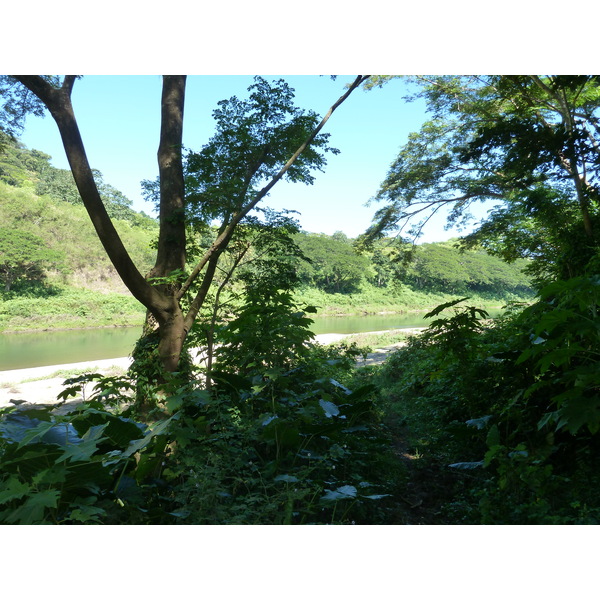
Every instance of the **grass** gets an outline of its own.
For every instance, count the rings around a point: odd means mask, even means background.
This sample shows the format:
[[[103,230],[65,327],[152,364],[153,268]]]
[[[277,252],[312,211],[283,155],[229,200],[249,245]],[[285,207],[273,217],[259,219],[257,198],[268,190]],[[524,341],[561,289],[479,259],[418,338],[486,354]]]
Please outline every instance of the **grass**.
[[[8,332],[55,329],[88,328],[123,326],[137,326],[143,324],[145,316],[145,308],[131,296],[114,292],[105,294],[82,289],[64,287],[57,289],[54,294],[46,297],[19,297],[0,301],[0,332]]]
[[[530,298],[518,298],[512,295],[507,295],[502,298],[485,295],[451,293],[425,292],[406,287],[402,287],[398,289],[382,288],[377,288],[371,285],[365,285],[355,294],[331,294],[312,288],[306,288],[299,290],[296,294],[296,300],[300,303],[317,306],[317,316],[332,316],[391,313],[402,313],[427,310],[459,297],[469,296],[471,303],[483,308],[492,308],[505,305],[509,301],[530,300]]]

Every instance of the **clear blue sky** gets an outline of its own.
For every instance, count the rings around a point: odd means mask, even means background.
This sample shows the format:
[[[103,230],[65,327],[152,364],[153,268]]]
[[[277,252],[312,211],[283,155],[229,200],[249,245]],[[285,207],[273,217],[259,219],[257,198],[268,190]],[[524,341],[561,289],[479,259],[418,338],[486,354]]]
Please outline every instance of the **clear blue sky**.
[[[339,230],[353,238],[367,229],[378,205],[364,206],[376,192],[388,169],[410,132],[418,130],[427,116],[421,102],[407,103],[401,99],[406,87],[402,80],[393,80],[384,87],[368,91],[358,89],[338,108],[326,125],[326,131],[331,134],[330,143],[342,152],[338,155],[328,155],[328,165],[323,173],[317,172],[314,185],[278,183],[265,203],[275,209],[296,209],[302,228],[307,231],[331,234]],[[145,204],[141,196],[140,180],[156,178],[158,172],[156,158],[160,124],[161,77],[154,75],[125,76],[89,75],[75,83],[73,103],[91,165],[102,172],[105,180],[132,200],[135,209],[151,213],[153,207]],[[190,149],[200,149],[213,133],[212,112],[219,100],[235,95],[244,96],[253,79],[250,75],[230,76],[188,76],[184,125],[184,144]],[[354,77],[341,76],[334,80],[327,76],[296,75],[282,76],[296,91],[297,104],[323,115],[344,91],[344,85]],[[28,117],[22,140],[27,146],[50,154],[56,167],[69,168],[55,123],[49,115],[44,118]],[[439,241],[456,235],[456,231],[445,231],[443,218],[429,224],[421,241]]]

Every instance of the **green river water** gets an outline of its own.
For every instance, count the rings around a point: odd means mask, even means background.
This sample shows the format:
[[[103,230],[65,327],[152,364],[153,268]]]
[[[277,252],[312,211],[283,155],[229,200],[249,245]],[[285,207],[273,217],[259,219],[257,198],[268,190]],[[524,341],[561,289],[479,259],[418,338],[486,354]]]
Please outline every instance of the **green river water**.
[[[114,358],[129,355],[140,333],[141,327],[116,328],[9,334],[0,334],[0,371]],[[315,334],[330,333],[356,333],[400,328],[421,327],[429,324],[423,317],[424,313],[409,313],[405,314],[352,316],[315,318],[312,329]]]

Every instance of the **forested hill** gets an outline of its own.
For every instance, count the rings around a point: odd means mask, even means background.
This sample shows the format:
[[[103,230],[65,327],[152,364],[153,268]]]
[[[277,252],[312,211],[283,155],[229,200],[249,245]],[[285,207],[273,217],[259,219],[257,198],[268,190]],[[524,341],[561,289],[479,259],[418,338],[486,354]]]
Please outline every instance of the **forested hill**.
[[[31,286],[41,281],[105,292],[127,292],[103,250],[80,199],[70,171],[52,167],[50,156],[37,150],[30,150],[20,143],[5,136],[0,139],[0,221],[2,229],[0,251],[4,257],[0,270],[3,291],[12,290],[11,297],[25,293]],[[422,244],[415,249],[413,261],[406,265],[398,259],[388,240],[382,240],[369,252],[357,253],[351,239],[339,232],[332,235],[299,233],[293,239],[310,262],[299,262],[298,273],[304,296],[322,306],[345,302],[344,298],[351,296],[360,304],[389,304],[392,296],[400,306],[402,291],[420,294],[472,294],[489,299],[505,300],[528,297],[532,292],[527,278],[522,272],[524,261],[508,264],[482,251],[458,252],[453,242]],[[99,171],[94,172],[105,205],[134,261],[142,273],[147,273],[154,263],[154,245],[158,230],[156,220],[132,209],[130,200],[103,179]],[[410,309],[423,302],[412,300]],[[15,265],[21,261],[20,271]],[[333,293],[338,300],[330,300]]]
[[[3,290],[25,288],[37,278],[48,275],[51,282],[67,284],[103,291],[126,291],[100,243],[80,198],[70,171],[52,167],[50,156],[37,150],[30,150],[0,132],[0,226],[4,229],[0,238],[0,252],[4,258],[0,267]],[[143,274],[154,264],[154,251],[151,246],[157,236],[158,224],[151,217],[133,210],[131,201],[118,190],[104,181],[101,172],[96,170],[94,174],[103,201],[134,261]]]
[[[394,290],[403,287],[422,292],[454,294],[477,294],[506,300],[512,296],[523,297],[533,293],[528,277],[522,272],[528,262],[522,259],[510,264],[481,250],[460,252],[456,246],[456,240],[418,245],[406,250],[412,253],[411,261],[403,261],[392,241],[384,239],[376,243],[373,250],[357,254],[352,241],[341,232],[331,235],[302,233],[295,237],[295,241],[311,262],[302,264],[300,271],[301,280],[305,285],[317,288],[325,292],[347,294],[355,293],[366,285],[379,289]]]

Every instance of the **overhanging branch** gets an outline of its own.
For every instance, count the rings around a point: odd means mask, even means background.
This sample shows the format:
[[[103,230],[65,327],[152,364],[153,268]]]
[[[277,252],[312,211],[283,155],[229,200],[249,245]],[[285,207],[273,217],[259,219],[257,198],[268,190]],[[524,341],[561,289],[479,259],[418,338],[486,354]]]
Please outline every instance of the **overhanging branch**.
[[[220,253],[228,244],[237,225],[249,212],[255,208],[258,204],[293,165],[298,158],[302,154],[323,128],[336,109],[349,97],[352,92],[366,81],[370,77],[359,75],[349,87],[347,91],[334,103],[319,124],[293,154],[287,162],[268,184],[259,191],[256,197],[238,212],[234,214],[230,222],[220,233],[211,247],[196,266],[178,293],[179,300],[186,293],[199,274],[216,252]],[[198,295],[191,305],[196,307]]]

